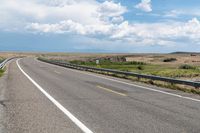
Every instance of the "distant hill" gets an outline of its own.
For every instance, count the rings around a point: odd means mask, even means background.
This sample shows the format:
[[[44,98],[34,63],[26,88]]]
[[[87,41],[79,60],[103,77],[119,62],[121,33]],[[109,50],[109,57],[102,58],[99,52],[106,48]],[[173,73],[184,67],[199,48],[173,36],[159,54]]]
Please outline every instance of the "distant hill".
[[[169,53],[172,54],[200,54],[200,52],[171,52],[173,53]]]

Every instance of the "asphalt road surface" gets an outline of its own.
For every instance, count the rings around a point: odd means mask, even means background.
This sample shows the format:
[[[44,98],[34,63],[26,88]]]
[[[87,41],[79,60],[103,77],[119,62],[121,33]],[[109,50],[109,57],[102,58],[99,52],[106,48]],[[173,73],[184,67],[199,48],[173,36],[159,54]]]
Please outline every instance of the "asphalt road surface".
[[[196,95],[181,92],[167,89],[144,85],[121,79],[65,68],[41,62],[31,58],[25,58],[18,61],[14,60],[8,65],[8,69],[4,76],[0,78],[0,132],[5,133],[82,133],[80,132],[91,133],[173,133],[200,133],[200,97]]]

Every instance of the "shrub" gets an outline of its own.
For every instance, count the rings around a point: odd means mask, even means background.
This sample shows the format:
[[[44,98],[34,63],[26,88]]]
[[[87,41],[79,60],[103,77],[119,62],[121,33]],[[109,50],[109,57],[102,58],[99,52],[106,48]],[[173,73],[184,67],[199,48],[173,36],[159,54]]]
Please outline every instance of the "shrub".
[[[0,69],[0,78],[3,74],[4,70],[2,69]]]
[[[2,58],[0,58],[0,63],[4,61],[4,59]]]
[[[132,61],[130,62],[126,62],[126,64],[131,65],[146,65],[146,63],[144,62]]]
[[[140,65],[136,68],[138,69],[141,70],[144,70],[144,67]]]
[[[162,61],[164,62],[172,62],[178,60],[175,58],[167,58]]]
[[[186,64],[179,66],[179,69],[197,69],[195,67],[187,64]]]

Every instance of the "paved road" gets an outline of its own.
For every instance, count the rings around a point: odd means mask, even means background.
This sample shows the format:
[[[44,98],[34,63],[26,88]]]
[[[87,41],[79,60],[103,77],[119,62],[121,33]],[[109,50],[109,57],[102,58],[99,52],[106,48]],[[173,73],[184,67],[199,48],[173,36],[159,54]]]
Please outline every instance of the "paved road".
[[[0,128],[1,132],[16,133],[25,133],[29,132],[34,133],[67,133],[91,132],[98,133],[181,133],[200,133],[200,101],[196,100],[200,96],[191,95],[176,91],[148,86],[144,88],[132,85],[130,81],[79,71],[60,67],[41,62],[31,58],[25,58],[19,61],[20,70],[15,61],[9,64],[7,73],[0,80],[0,115]],[[157,92],[150,89],[156,89],[161,90],[161,92]],[[183,95],[186,97],[179,97],[179,95]],[[178,95],[168,95],[173,93]],[[194,99],[189,99],[188,97],[192,97]]]

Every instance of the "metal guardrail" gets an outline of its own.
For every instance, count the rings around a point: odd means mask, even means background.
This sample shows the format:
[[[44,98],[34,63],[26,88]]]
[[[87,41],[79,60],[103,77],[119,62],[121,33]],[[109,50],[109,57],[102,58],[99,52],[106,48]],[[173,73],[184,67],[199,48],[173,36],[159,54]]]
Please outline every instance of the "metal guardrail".
[[[57,61],[52,61],[44,59],[37,58],[41,61],[56,65],[63,66],[61,67],[66,67],[75,69],[88,71],[92,71],[107,72],[115,74],[120,74],[128,76],[132,76],[134,77],[148,79],[153,80],[162,81],[174,84],[181,84],[191,86],[197,88],[199,88],[200,86],[200,82],[197,82],[185,80],[174,79],[172,78],[164,77],[149,75],[141,74],[130,72],[126,72],[117,70],[107,69],[100,68],[90,67],[79,65],[77,65],[69,63]]]
[[[17,57],[11,57],[13,58],[9,58],[5,59],[1,64],[0,62],[0,69],[1,69],[5,66],[7,62]]]

